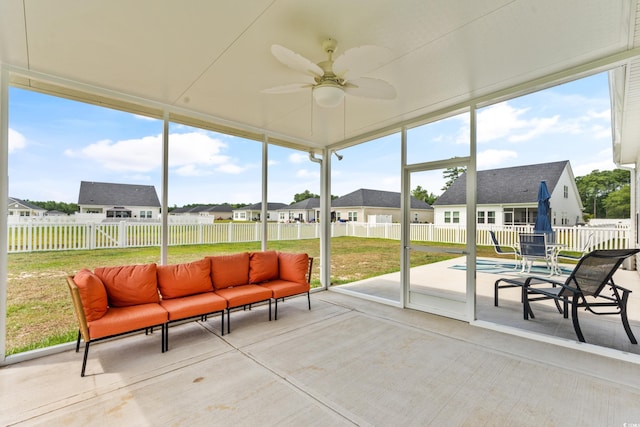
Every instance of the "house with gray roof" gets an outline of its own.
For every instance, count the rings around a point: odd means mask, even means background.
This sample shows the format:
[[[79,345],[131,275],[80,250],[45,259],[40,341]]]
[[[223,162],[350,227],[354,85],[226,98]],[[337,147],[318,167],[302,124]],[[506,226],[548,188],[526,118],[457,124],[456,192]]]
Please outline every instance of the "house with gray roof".
[[[391,222],[401,222],[401,216],[400,208],[401,200],[401,195],[399,192],[365,189],[359,189],[351,193],[345,195],[336,199],[331,202],[332,214],[332,220],[337,221],[352,221],[369,222],[372,218],[381,216],[390,217]],[[428,223],[433,222],[434,214],[434,210],[430,205],[411,196],[410,218],[412,222]]]
[[[8,217],[10,221],[12,220],[29,218],[38,217],[42,217],[46,215],[47,210],[27,201],[12,197],[9,197],[7,206],[8,208]]]
[[[314,222],[319,218],[320,212],[320,199],[312,197],[290,205],[288,205],[278,210],[278,222]]]
[[[160,203],[154,185],[144,185],[109,183],[81,181],[78,202],[81,214],[100,214],[107,218],[157,219],[160,214]]]
[[[169,212],[169,216],[185,216],[208,217],[212,217],[212,219],[227,220],[232,219],[233,213],[233,208],[228,204],[223,204],[221,205],[202,205],[187,207],[175,208]]]
[[[554,162],[488,170],[477,171],[477,223],[493,225],[523,225],[534,224],[537,212],[537,198],[540,182],[545,180],[550,193],[551,219],[553,226],[572,226],[582,221],[583,206],[577,188],[574,175],[569,161]],[[434,203],[435,224],[466,224],[466,173],[461,175],[453,183]]]
[[[262,210],[262,203],[257,203],[237,209],[233,209],[233,221],[260,221]],[[267,221],[277,221],[278,217],[278,210],[288,206],[284,203],[273,203],[269,202],[267,205]]]

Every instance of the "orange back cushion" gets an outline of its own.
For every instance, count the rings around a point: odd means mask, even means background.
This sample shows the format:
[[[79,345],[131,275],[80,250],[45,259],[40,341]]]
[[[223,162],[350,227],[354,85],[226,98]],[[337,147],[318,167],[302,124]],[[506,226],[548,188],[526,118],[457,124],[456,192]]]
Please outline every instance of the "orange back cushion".
[[[89,322],[97,320],[104,316],[108,309],[108,300],[106,291],[103,283],[100,278],[87,269],[82,269],[72,278],[78,288],[86,319]]]
[[[210,261],[206,259],[193,262],[174,265],[157,266],[158,287],[163,298],[168,299],[181,297],[211,291],[213,290],[210,273]]]
[[[279,275],[278,264],[278,255],[276,251],[265,251],[263,252],[253,252],[250,254],[249,273],[249,279],[250,283],[259,283],[270,280],[278,279]]]
[[[309,258],[306,253],[295,254],[287,253],[278,253],[279,276],[281,280],[285,280],[298,283],[305,284],[307,283],[308,262]]]
[[[208,257],[211,263],[211,274],[213,285],[216,290],[235,286],[244,285],[249,283],[249,253],[245,252],[236,254]]]
[[[109,305],[115,307],[123,307],[148,303],[159,303],[159,298],[157,288],[156,272],[157,268],[156,263],[151,264],[111,267],[100,267],[95,269],[94,273],[101,279],[105,286],[109,301]]]

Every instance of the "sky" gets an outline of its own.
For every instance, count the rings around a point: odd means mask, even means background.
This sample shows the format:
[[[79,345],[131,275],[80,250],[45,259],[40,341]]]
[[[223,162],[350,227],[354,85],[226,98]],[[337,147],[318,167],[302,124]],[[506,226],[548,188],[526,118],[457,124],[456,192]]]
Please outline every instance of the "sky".
[[[20,199],[77,203],[80,181],[154,185],[160,198],[161,172],[162,121],[15,88],[11,88],[9,94],[9,195]],[[569,160],[575,176],[583,176],[595,170],[609,170],[615,168],[612,158],[611,116],[607,74],[603,73],[483,108],[478,111],[478,170]],[[261,199],[262,143],[170,123],[168,203],[170,207],[188,204],[229,203],[258,203]],[[400,134],[396,134],[342,150],[343,160],[332,159],[331,194],[341,196],[361,188],[400,192]],[[269,202],[292,203],[295,194],[307,191],[320,194],[320,166],[309,160],[308,153],[270,145],[268,152]],[[465,114],[409,130],[407,149],[409,163],[419,163],[469,155],[469,117]],[[441,194],[444,183],[441,169],[430,172],[412,174],[410,188],[419,185],[435,195]]]

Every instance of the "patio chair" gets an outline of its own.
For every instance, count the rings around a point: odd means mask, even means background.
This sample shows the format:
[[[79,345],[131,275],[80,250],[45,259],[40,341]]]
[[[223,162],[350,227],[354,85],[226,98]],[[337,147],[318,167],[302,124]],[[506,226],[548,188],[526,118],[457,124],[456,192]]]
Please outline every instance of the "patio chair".
[[[514,259],[515,265],[514,269],[517,269],[520,265],[520,256],[521,256],[520,252],[516,247],[510,246],[507,247],[500,245],[494,231],[489,231],[493,244],[495,252],[500,255],[514,255]]]
[[[542,233],[538,234],[533,234],[521,233],[519,236],[519,246],[522,259],[522,272],[530,273],[534,260],[544,260],[552,275],[552,253],[547,244],[547,235]]]
[[[576,255],[569,254],[567,253],[559,252],[556,257],[559,259],[565,259],[575,261],[579,261],[582,257],[588,253],[588,250],[591,244],[591,242],[594,233],[590,233],[582,249],[581,254],[576,256]]]
[[[594,315],[620,315],[624,329],[632,344],[637,344],[637,340],[632,333],[627,316],[627,304],[631,291],[615,284],[613,280],[613,275],[626,258],[640,252],[640,249],[625,249],[623,250],[596,250],[582,257],[570,275],[565,282],[559,282],[547,278],[535,277],[521,278],[524,319],[535,318],[531,306],[531,302],[552,299],[558,308],[563,314],[564,318],[568,318],[568,305],[571,304],[571,315],[575,332],[580,342],[585,342],[578,320],[578,308],[583,308]],[[564,305],[561,311],[559,301]],[[510,279],[512,283],[516,279]]]

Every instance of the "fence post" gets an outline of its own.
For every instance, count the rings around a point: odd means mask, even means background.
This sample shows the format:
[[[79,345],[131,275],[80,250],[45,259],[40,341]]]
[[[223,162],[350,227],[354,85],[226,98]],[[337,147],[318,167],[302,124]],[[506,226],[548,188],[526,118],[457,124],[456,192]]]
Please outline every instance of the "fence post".
[[[118,234],[119,238],[118,237],[119,242],[118,246],[123,248],[127,247],[127,232],[126,234],[127,227],[127,223],[124,221],[120,221],[118,225],[119,230]]]
[[[27,224],[27,251],[32,253],[33,249],[33,225],[34,224],[31,223]]]

